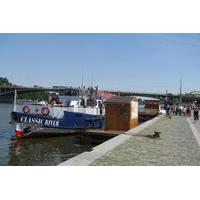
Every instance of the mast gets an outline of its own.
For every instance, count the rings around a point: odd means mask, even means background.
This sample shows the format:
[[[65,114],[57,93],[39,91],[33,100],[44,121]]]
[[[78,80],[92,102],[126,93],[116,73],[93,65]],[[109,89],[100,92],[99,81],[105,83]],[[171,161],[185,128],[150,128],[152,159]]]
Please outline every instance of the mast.
[[[16,113],[16,107],[17,95],[17,90],[15,88],[14,93],[14,110]]]
[[[82,77],[81,86],[83,89],[84,83],[84,73],[82,71]]]

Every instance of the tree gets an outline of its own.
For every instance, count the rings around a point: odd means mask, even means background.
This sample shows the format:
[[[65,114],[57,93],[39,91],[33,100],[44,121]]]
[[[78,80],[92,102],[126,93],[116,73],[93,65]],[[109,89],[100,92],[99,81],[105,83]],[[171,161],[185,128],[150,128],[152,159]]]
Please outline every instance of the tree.
[[[41,99],[42,100],[46,100],[46,102],[49,98],[49,93],[44,91],[39,91],[37,92],[31,92],[24,94],[19,95],[18,98],[20,99],[33,100],[37,100]],[[17,86],[9,82],[9,80],[5,77],[0,77],[0,86]]]
[[[7,78],[3,77],[0,77],[0,86],[12,86],[12,83],[9,82]]]

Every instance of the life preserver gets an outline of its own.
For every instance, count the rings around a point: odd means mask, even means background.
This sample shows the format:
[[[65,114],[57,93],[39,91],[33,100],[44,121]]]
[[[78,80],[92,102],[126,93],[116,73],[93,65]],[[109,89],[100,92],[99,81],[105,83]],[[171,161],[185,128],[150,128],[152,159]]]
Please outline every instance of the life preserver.
[[[31,108],[28,106],[24,106],[23,109],[23,113],[28,114],[31,112]]]
[[[50,109],[49,108],[45,106],[46,107],[43,107],[41,111],[42,115],[47,116],[49,115],[50,111]]]

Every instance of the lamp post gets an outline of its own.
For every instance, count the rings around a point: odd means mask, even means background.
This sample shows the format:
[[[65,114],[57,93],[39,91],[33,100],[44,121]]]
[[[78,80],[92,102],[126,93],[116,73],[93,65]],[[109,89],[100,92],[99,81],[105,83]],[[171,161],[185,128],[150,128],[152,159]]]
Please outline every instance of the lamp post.
[[[182,77],[180,80],[180,95],[179,104],[181,107],[182,103]]]

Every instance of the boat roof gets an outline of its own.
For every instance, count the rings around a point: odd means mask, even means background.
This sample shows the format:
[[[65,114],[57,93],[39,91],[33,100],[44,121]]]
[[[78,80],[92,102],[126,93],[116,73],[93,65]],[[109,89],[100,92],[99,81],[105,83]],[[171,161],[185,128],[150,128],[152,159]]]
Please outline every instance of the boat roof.
[[[113,97],[107,100],[106,103],[131,103],[133,101],[137,101],[139,100],[135,97],[126,97],[128,96],[123,97],[119,96],[114,96],[116,97]]]

